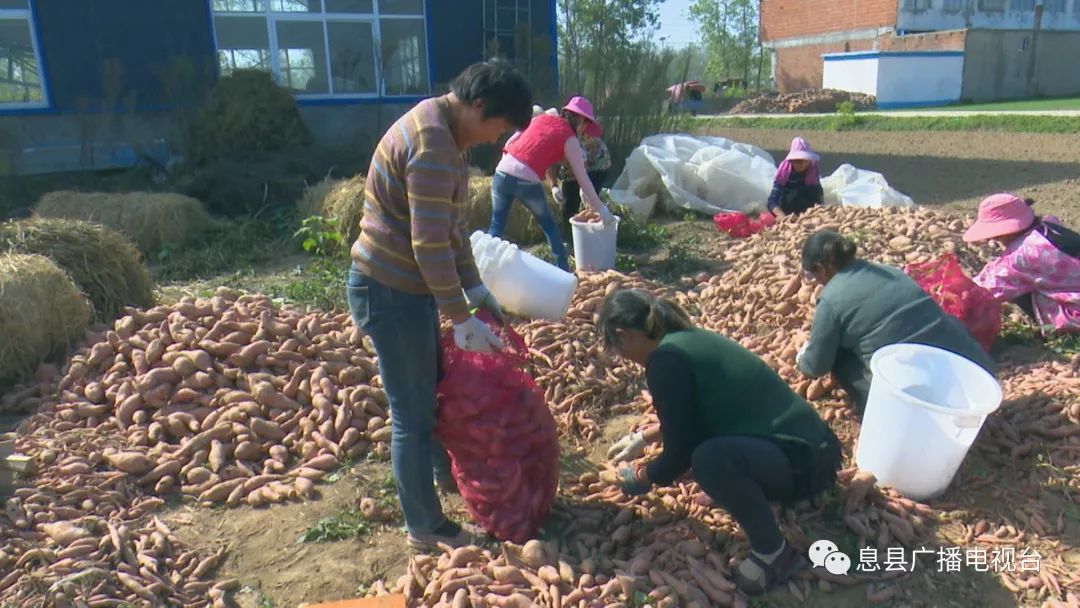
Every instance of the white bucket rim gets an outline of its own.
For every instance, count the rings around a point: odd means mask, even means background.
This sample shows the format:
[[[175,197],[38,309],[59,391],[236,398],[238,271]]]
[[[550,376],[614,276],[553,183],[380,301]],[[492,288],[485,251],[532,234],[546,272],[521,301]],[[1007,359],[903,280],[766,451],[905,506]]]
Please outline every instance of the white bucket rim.
[[[613,227],[617,228],[621,220],[620,216],[616,215],[613,215],[615,222],[610,226],[605,226],[600,222],[583,222],[574,218],[570,218],[570,224],[574,227],[587,228],[596,231],[607,229]]]
[[[1000,407],[1003,396],[1003,392],[1000,384],[994,376],[977,364],[962,356],[947,350],[933,346],[916,343],[896,343],[878,349],[871,358],[870,366],[874,381],[879,381],[885,384],[904,401],[931,411],[958,418],[989,415]],[[926,349],[934,350],[959,359],[991,380],[996,394],[993,406],[983,410],[958,410],[934,404],[909,394],[889,381],[884,375],[880,374],[878,368],[881,358],[900,348],[914,346]]]

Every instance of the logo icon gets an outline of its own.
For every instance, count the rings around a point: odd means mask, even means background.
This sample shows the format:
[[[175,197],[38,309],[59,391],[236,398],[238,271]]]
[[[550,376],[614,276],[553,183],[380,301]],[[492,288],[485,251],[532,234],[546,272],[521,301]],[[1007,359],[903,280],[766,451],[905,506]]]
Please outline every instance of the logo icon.
[[[836,575],[847,575],[851,568],[851,560],[849,556],[841,552],[836,544],[828,540],[819,540],[812,544],[809,550],[809,557],[814,567],[823,567],[830,573]]]

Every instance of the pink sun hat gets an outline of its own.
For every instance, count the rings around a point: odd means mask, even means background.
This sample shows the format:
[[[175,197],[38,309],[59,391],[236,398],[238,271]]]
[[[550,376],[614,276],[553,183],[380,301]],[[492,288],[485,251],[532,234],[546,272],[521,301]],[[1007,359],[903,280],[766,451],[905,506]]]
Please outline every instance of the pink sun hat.
[[[592,137],[599,137],[602,133],[602,128],[595,119],[593,107],[587,98],[580,96],[574,96],[563,108],[563,110],[569,111],[585,118],[588,122],[585,128],[585,133]]]
[[[815,162],[820,160],[819,155],[815,153],[807,142],[802,137],[794,137],[791,143],[789,154],[787,155],[786,160],[805,160]]]
[[[976,222],[970,226],[963,236],[965,242],[978,242],[1023,231],[1030,227],[1035,222],[1035,213],[1026,201],[1012,194],[1006,193],[998,193],[988,197],[980,203]]]

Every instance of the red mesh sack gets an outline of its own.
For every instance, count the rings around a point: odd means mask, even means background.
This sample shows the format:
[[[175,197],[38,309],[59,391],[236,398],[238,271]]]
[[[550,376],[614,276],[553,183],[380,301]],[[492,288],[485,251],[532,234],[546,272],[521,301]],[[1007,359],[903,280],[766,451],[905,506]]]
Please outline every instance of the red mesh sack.
[[[544,399],[544,392],[522,368],[527,350],[521,337],[507,326],[501,333],[509,348],[517,352],[481,353],[463,351],[455,345],[451,332],[443,336],[444,375],[438,386],[437,435],[449,453],[453,474],[470,513],[476,522],[498,539],[522,543],[534,536],[549,512],[557,490],[559,470],[559,443],[554,419]],[[484,319],[497,333],[501,330],[488,319]]]
[[[1001,330],[1001,304],[994,300],[990,292],[973,282],[964,272],[955,255],[946,254],[936,259],[923,263],[908,265],[905,269],[906,273],[949,314],[959,319],[983,348],[988,351]]]
[[[746,214],[739,212],[724,212],[714,215],[714,222],[719,230],[735,238],[744,238],[760,232],[775,223],[775,218],[770,212],[763,212],[755,219],[751,219]]]

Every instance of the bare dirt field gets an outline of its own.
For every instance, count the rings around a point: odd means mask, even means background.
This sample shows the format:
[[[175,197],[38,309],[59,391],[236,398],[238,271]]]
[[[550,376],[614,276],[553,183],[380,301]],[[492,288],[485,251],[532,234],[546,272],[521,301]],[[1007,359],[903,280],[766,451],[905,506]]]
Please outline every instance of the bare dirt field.
[[[1035,199],[1037,212],[1056,215],[1068,225],[1080,226],[1080,148],[1076,135],[973,132],[919,132],[825,131],[795,132],[787,130],[711,128],[702,134],[717,135],[760,146],[780,159],[785,155],[792,136],[803,136],[822,157],[822,174],[827,175],[844,163],[883,173],[892,186],[912,197],[917,204],[949,207],[973,211],[984,196],[997,192],[1006,191]]]

